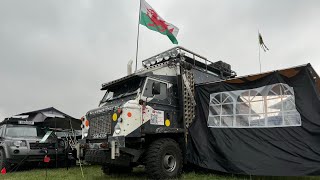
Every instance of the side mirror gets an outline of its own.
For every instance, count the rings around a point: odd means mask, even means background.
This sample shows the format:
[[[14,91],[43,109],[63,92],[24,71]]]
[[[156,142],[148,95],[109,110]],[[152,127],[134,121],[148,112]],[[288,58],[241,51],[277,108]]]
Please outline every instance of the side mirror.
[[[153,82],[152,87],[152,95],[159,95],[160,93],[160,82]]]

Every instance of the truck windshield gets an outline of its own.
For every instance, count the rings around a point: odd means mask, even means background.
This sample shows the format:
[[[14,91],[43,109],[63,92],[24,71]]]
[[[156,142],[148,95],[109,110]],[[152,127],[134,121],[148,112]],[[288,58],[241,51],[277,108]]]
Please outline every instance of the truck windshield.
[[[6,136],[13,137],[32,137],[43,136],[44,134],[44,132],[40,129],[39,128],[30,126],[31,127],[25,126],[14,126],[10,127],[7,127],[6,130]]]
[[[135,79],[137,80],[125,81],[118,85],[108,89],[100,103],[100,104],[106,102],[121,98],[132,95],[136,95],[141,84],[141,79]]]

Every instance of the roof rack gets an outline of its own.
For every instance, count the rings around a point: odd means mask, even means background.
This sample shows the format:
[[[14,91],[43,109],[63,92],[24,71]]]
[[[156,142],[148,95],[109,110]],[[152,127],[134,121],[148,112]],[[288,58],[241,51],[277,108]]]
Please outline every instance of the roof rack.
[[[160,63],[164,63],[172,58],[182,57],[189,57],[185,59],[187,62],[199,67],[207,71],[208,72],[220,73],[224,77],[231,78],[236,76],[235,72],[231,70],[231,66],[230,65],[226,63],[221,61],[215,62],[213,62],[204,57],[185,48],[180,46],[177,46],[161,53],[155,55],[149,58],[142,61],[142,64],[144,68],[156,67],[155,65],[159,65]],[[134,78],[139,77],[139,74],[145,70],[141,69],[136,72],[132,74],[116,80],[106,83],[102,84],[102,86],[101,90],[106,90],[109,86],[114,85],[124,80],[126,80]]]
[[[193,65],[200,64],[197,62],[199,62],[205,65],[206,72],[207,70],[208,72],[208,67],[212,67],[224,73],[229,74],[230,77],[235,77],[236,73],[235,72],[231,70],[231,66],[230,65],[226,63],[221,61],[215,62],[213,62],[204,57],[185,48],[180,46],[178,46],[168,50],[151,57],[142,61],[142,64],[144,68],[148,67],[167,61],[171,58],[175,58],[179,56],[182,56],[187,57],[193,60]]]
[[[187,56],[193,59],[198,61],[202,61],[202,63],[208,64],[213,63],[206,58],[191,51],[184,48],[180,46],[178,46],[153,56],[149,58],[142,61],[142,63],[144,67],[148,67],[155,64],[169,60],[170,58],[174,58],[178,56],[178,55],[182,55]]]

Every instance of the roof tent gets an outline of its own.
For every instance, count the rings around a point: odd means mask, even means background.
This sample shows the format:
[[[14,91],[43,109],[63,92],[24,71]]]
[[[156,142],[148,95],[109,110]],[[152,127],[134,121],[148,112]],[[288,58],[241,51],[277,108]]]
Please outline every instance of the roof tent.
[[[81,128],[81,121],[70,116],[52,107],[48,108],[42,109],[41,110],[37,110],[29,112],[22,113],[10,118],[6,118],[3,122],[4,123],[17,123],[28,124],[27,122],[32,122],[36,124],[41,124],[46,127],[52,128],[65,129],[73,129],[80,130]],[[26,122],[24,123],[22,122],[24,121]]]

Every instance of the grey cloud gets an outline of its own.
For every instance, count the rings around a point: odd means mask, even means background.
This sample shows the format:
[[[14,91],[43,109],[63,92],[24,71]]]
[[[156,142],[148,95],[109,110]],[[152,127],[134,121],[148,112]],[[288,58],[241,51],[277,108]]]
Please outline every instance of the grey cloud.
[[[125,75],[127,62],[131,59],[135,59],[135,51],[138,15],[138,0],[131,1],[123,0],[68,0],[51,0],[47,1],[35,0],[1,0],[0,5],[0,82],[1,86],[0,101],[0,119],[26,111],[53,106],[76,117],[81,117],[88,110],[97,106],[99,100],[104,93],[99,90],[102,83],[118,78]],[[319,60],[320,52],[318,47],[320,27],[319,16],[320,1],[314,0],[301,1],[297,0],[270,1],[254,0],[219,0],[215,1],[207,0],[191,1],[187,0],[147,0],[158,12],[162,17],[180,28],[178,38],[180,45],[199,53],[212,60],[226,60],[241,75],[259,72],[257,32],[259,28],[270,51],[266,53],[261,53],[262,62],[264,71],[292,66],[309,62],[320,72],[320,65]],[[140,40],[139,59],[143,59],[165,50],[173,46],[166,37],[140,26]]]

